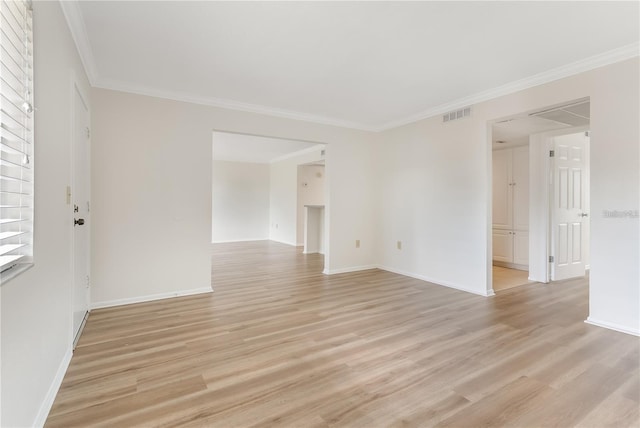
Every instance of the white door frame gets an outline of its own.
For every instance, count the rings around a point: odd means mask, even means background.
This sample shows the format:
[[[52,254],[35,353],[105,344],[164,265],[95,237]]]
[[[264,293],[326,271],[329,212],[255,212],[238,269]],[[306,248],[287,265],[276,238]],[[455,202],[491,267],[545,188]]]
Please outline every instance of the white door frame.
[[[551,268],[549,260],[553,243],[551,237],[551,196],[549,176],[551,172],[551,164],[549,154],[552,144],[552,138],[557,136],[571,134],[590,130],[590,126],[584,126],[567,128],[530,135],[529,143],[530,157],[529,228],[529,280],[544,283],[550,283]],[[492,219],[493,215],[492,211],[493,195],[492,191],[493,169],[493,129],[493,124],[510,117],[514,117],[522,113],[487,121],[486,133],[487,137],[486,154],[488,162],[487,187],[487,262],[486,288],[488,296],[494,295],[493,286],[493,253],[492,242],[493,230]]]
[[[69,207],[69,221],[71,225],[71,261],[72,283],[71,328],[71,342],[74,349],[85,325],[87,320],[88,314],[91,311],[90,298],[91,287],[87,290],[87,312],[79,328],[77,334],[74,330],[74,324],[73,319],[74,315],[75,283],[75,251],[76,251],[74,226],[72,222],[74,221],[74,196],[76,181],[75,159],[76,155],[75,151],[76,113],[76,95],[79,96],[86,109],[88,122],[91,123],[91,113],[89,99],[85,94],[79,83],[76,74],[72,71],[71,82],[71,126],[70,163],[70,171],[71,185],[67,195],[67,203]],[[90,262],[91,258],[90,245],[91,240],[90,225],[90,221],[87,225],[87,273],[90,277]],[[87,169],[86,170],[88,183],[87,188],[87,199],[91,201],[90,184],[91,167],[90,156],[90,138]]]
[[[254,136],[259,137],[298,141],[318,145],[323,145],[325,166],[324,204],[325,205],[323,222],[324,248],[324,263],[323,274],[328,274],[332,273],[330,267],[331,258],[330,257],[330,225],[331,201],[330,197],[331,177],[331,169],[332,163],[330,159],[330,143],[323,141],[314,141],[280,136],[268,134],[257,134],[239,131],[235,131],[218,128],[211,129],[212,134],[218,132]],[[213,155],[211,162],[210,178],[212,177],[213,161]],[[212,181],[211,179],[210,195],[213,195]],[[215,144],[213,136],[212,137],[212,152]],[[214,226],[210,223],[210,232]],[[212,220],[212,215],[209,215],[209,219]],[[212,289],[214,280],[212,278]]]

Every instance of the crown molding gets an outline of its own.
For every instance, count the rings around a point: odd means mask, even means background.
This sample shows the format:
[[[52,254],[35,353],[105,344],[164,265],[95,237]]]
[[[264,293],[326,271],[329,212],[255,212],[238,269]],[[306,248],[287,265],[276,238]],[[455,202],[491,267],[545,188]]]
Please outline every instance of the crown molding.
[[[454,110],[482,102],[591,70],[597,68],[636,57],[640,54],[640,41],[547,71],[466,97],[436,106],[416,114],[377,126],[295,111],[219,98],[202,96],[178,91],[169,91],[117,80],[100,78],[98,74],[78,0],[59,1],[90,83],[94,87],[119,91],[226,109],[271,116],[370,132],[381,132],[439,115]]]
[[[80,57],[89,81],[93,86],[97,79],[97,73],[94,59],[85,24],[79,4],[78,0],[71,0],[67,1],[59,1],[63,14],[66,20]]]
[[[377,129],[378,132],[388,130],[429,118],[475,104],[493,99],[567,77],[639,56],[640,52],[640,42],[634,43],[553,69],[485,91],[449,102],[429,109],[420,113],[399,120],[388,122]]]
[[[136,84],[109,79],[98,79],[93,86],[99,88],[125,92],[142,95],[220,108],[296,120],[320,124],[371,132],[376,132],[378,129],[364,124],[327,117],[272,107],[212,97],[201,96],[190,93],[175,91],[168,91]]]

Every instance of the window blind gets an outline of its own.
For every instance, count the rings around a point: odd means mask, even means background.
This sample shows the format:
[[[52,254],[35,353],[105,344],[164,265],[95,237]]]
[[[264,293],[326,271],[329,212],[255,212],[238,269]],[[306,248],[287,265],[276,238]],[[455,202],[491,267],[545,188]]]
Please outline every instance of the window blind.
[[[30,2],[22,0],[12,1],[0,0],[0,276],[0,283],[10,275],[33,262],[33,212],[34,190],[33,148],[34,137],[33,101],[33,49],[32,14]]]

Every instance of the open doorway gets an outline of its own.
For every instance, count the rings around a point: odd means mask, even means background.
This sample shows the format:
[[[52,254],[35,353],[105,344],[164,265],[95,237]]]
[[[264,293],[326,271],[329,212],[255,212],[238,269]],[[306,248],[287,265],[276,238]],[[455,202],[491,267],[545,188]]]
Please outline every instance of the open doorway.
[[[588,154],[588,132],[590,116],[589,99],[575,101],[516,115],[496,121],[491,125],[492,162],[492,242],[492,289],[498,292],[515,287],[539,282],[584,275],[584,270],[580,274],[578,265],[588,266],[588,244],[589,228],[587,215],[589,199]],[[553,157],[561,152],[563,158]]]
[[[297,165],[297,245],[303,247],[303,252],[307,254],[312,253],[316,253],[324,254],[325,245],[324,240],[324,219],[326,183],[325,159]]]
[[[242,243],[270,242],[293,247],[301,246],[304,217],[299,216],[305,204],[322,204],[323,223],[328,211],[323,208],[326,182],[325,165],[326,144],[220,131],[214,131],[213,135],[211,244],[238,244],[227,246],[232,251],[242,252]],[[301,178],[307,185],[309,192],[301,191]],[[305,176],[313,173],[314,180]],[[304,174],[300,175],[301,167]]]

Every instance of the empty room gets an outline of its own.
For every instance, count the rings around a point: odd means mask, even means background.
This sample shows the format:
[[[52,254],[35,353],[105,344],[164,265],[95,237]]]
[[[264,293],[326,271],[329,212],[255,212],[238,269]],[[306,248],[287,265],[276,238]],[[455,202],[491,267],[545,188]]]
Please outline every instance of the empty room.
[[[373,2],[97,1],[0,0],[0,427],[170,426],[385,427],[389,426],[638,427],[640,421],[640,4],[634,1],[513,2],[385,1]]]

